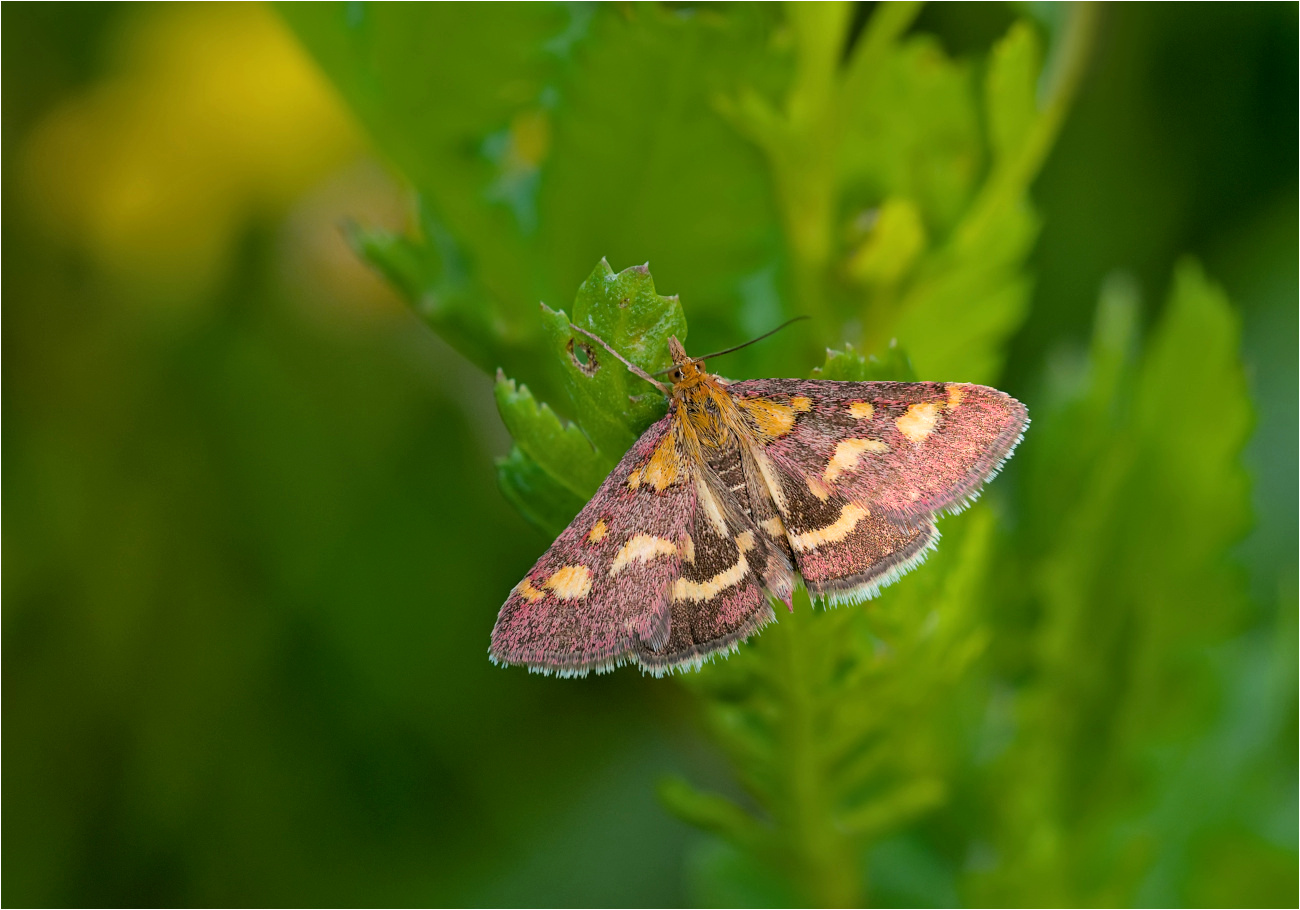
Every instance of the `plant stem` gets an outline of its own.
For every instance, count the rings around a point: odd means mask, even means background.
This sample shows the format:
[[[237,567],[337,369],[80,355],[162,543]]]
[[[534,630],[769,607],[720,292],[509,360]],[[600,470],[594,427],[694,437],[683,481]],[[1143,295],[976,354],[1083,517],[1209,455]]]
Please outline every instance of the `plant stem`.
[[[794,612],[784,617],[780,625],[780,652],[786,682],[782,742],[788,789],[787,817],[782,819],[788,831],[796,878],[811,904],[826,907],[860,906],[862,902],[861,878],[852,841],[834,823],[834,803],[821,754],[817,702],[814,680],[818,658],[814,624],[818,619],[807,599],[801,598]]]

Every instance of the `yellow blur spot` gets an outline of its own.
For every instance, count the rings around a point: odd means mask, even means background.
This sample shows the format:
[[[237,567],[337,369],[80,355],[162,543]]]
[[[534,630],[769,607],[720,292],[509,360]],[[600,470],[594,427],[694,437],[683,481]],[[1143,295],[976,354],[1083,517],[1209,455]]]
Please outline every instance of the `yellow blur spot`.
[[[673,600],[678,601],[688,600],[697,602],[710,599],[725,590],[737,584],[748,576],[750,570],[746,559],[742,553],[735,564],[729,569],[703,582],[696,582],[681,577],[675,582],[673,590]]]
[[[589,542],[594,543],[598,543],[606,537],[608,532],[608,527],[605,519],[599,519],[592,527],[586,537]]]
[[[848,407],[848,412],[854,419],[863,420],[872,418],[874,414],[874,406],[869,402],[853,402]]]
[[[565,600],[579,599],[586,596],[590,592],[592,584],[592,578],[590,570],[584,565],[570,565],[559,569],[548,578],[543,587],[550,589],[556,597]]]
[[[918,444],[924,441],[933,431],[936,425],[941,406],[938,402],[925,402],[911,405],[905,413],[896,419],[896,424],[900,432],[912,442]]]
[[[888,447],[883,441],[861,438],[851,438],[838,443],[830,461],[823,475],[823,480],[828,484],[833,483],[842,475],[856,468],[864,452],[881,453],[888,451]]]
[[[771,517],[761,522],[761,528],[771,536],[778,539],[784,537],[786,532],[782,521],[777,517]]]
[[[630,538],[617,552],[611,565],[609,574],[612,577],[634,562],[646,564],[658,556],[677,555],[677,546],[670,540],[646,534],[639,534]]]
[[[526,578],[516,586],[516,591],[521,597],[530,602],[535,602],[541,599],[545,596],[545,592],[538,589],[532,585],[530,579]]]
[[[752,531],[747,530],[736,536],[735,541],[738,548],[741,553],[747,552],[753,549],[755,545],[755,539]]]
[[[181,4],[144,7],[109,56],[122,62],[106,78],[54,108],[36,125],[20,154],[23,179],[34,208],[52,232],[85,250],[101,268],[151,289],[189,292],[165,294],[165,300],[189,299],[219,282],[250,222],[283,216],[305,193],[359,154],[363,142],[335,92],[282,22],[265,6],[250,4]]]
[[[791,536],[791,545],[796,552],[808,552],[826,544],[840,542],[849,536],[861,520],[870,514],[866,509],[856,503],[848,502],[842,509],[837,521],[828,526]]]
[[[950,411],[957,409],[964,398],[965,390],[956,385],[947,385],[947,403],[946,407]]]
[[[808,412],[811,408],[811,400],[804,396],[795,396],[790,399],[790,407],[799,412]]]

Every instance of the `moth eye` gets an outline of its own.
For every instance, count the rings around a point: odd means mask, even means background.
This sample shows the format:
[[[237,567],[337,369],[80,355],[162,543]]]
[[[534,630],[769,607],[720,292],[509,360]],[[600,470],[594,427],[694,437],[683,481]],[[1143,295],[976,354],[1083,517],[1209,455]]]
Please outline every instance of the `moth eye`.
[[[673,370],[672,377],[675,381],[681,381],[683,375],[681,369]]]

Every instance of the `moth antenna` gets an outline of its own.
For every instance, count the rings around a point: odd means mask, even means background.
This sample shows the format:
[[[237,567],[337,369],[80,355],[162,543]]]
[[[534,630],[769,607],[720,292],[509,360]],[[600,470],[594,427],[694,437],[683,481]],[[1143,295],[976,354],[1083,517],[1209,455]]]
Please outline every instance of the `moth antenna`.
[[[697,363],[725,354],[739,350],[769,337],[796,322],[812,318],[807,315],[801,315],[788,320],[775,328],[763,334],[738,345],[702,356],[690,358],[693,363]],[[677,367],[672,367],[659,371],[653,375],[662,375],[671,371]]]
[[[665,396],[671,396],[671,390],[664,384],[655,379],[643,369],[625,358],[597,335],[581,327],[571,323],[570,327],[575,331],[583,334],[597,342],[627,367],[631,372],[655,386]]]

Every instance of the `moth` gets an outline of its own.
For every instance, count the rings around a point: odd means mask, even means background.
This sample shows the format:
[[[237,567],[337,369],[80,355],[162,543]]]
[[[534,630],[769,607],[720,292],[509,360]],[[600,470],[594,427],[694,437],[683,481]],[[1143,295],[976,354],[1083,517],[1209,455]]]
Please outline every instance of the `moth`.
[[[576,325],[669,397],[668,413],[644,432],[565,531],[510,593],[492,631],[489,657],[497,664],[523,665],[535,672],[577,677],[633,663],[652,676],[693,667],[728,651],[775,619],[771,598],[790,608],[797,583],[823,604],[859,603],[919,564],[939,541],[935,517],[963,509],[1011,455],[1028,423],[1025,405],[997,389],[966,383],[766,379],[731,382],[706,372],[704,359],[691,359],[674,336],[669,388]]]

